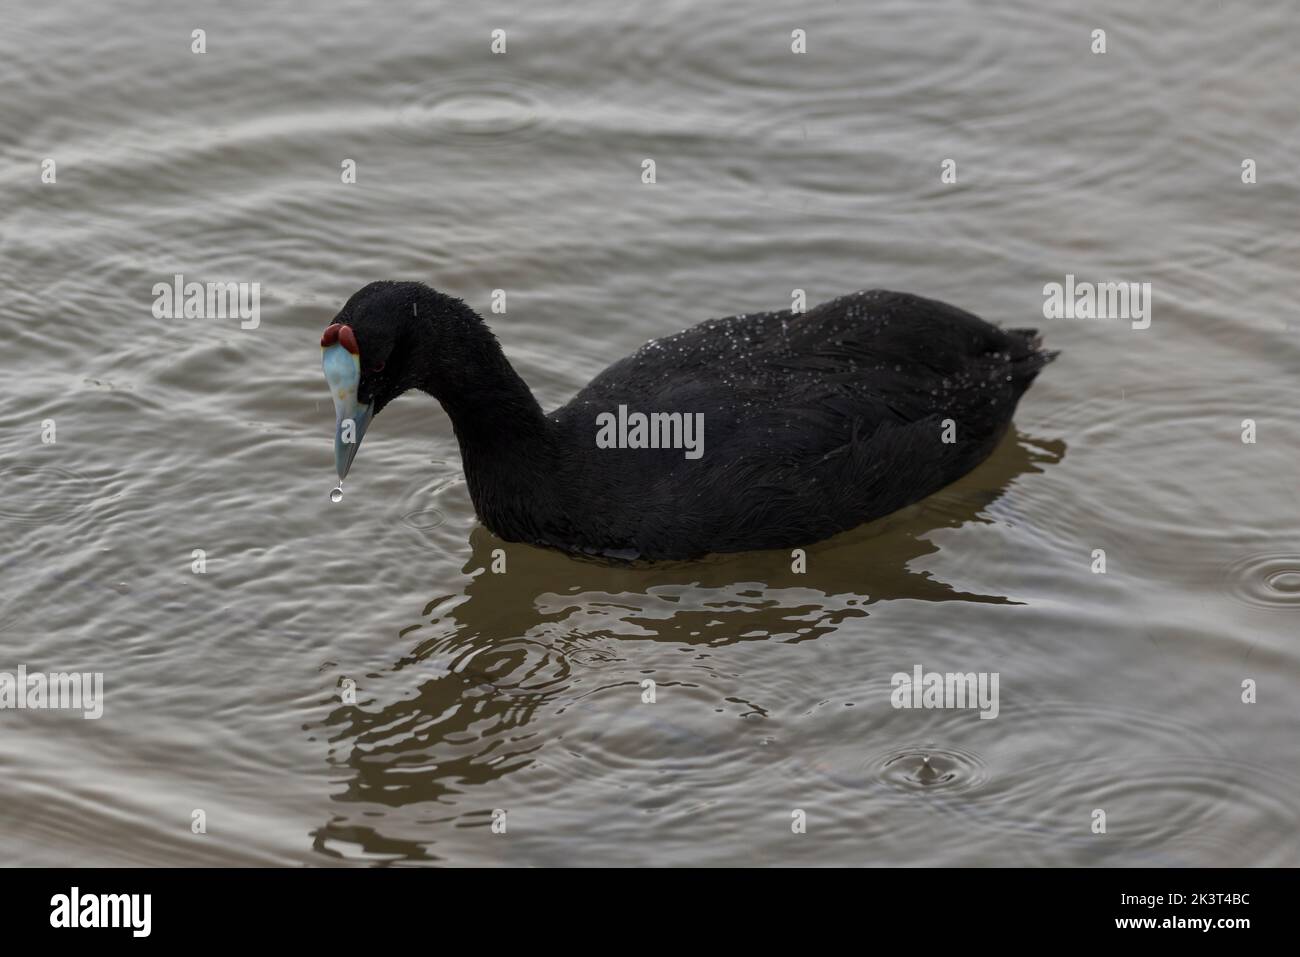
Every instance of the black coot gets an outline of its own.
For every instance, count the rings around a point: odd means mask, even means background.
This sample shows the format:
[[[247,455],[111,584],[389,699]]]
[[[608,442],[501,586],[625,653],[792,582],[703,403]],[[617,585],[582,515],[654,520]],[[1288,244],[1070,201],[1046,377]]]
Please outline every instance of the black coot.
[[[545,414],[482,319],[462,302],[415,282],[374,282],[354,294],[325,333],[321,344],[359,369],[354,394],[336,389],[340,431],[349,421],[356,435],[339,446],[339,477],[347,472],[365,429],[388,402],[411,388],[438,399],[454,427],[472,500],[481,522],[503,539],[622,559],[686,559],[709,553],[806,545],[913,503],[959,478],[988,456],[1011,421],[1018,399],[1054,353],[1043,351],[1033,329],[1001,329],[943,302],[879,289],[846,295],[801,314],[784,311],[714,319],[649,344],[607,368],[565,406]]]

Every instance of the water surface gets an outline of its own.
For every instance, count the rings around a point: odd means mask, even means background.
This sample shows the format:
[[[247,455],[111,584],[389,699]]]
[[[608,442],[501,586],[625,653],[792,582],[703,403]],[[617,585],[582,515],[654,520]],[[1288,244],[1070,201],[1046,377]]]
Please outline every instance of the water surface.
[[[6,12],[0,36],[0,304],[5,322],[0,432],[0,669],[103,671],[106,714],[0,711],[0,862],[8,864],[615,864],[1300,865],[1300,541],[1297,470],[1300,349],[1295,10],[1291,3],[887,3],[569,4],[104,4],[73,0]],[[319,332],[354,290],[378,278],[422,279],[489,314],[493,289],[507,290],[508,313],[490,318],[510,357],[549,409],[638,344],[714,316],[788,307],[797,288],[813,303],[875,285],[933,295],[1010,326],[1038,325],[1061,357],[1030,390],[996,455],[960,482],[903,512],[810,548],[804,574],[781,552],[646,568],[609,567],[498,540],[475,522],[449,423],[429,398],[410,394],[383,412],[333,506],[332,408],[320,374]],[[1152,283],[1153,323],[1044,319],[1042,287],[1065,277]],[[924,669],[1000,673],[1000,715],[890,707],[890,675]],[[261,283],[261,321],[154,319],[151,288],[173,277]],[[791,30],[806,30],[808,53],[791,53]],[[492,30],[506,30],[507,54],[490,53]],[[1107,30],[1107,53],[1091,53],[1093,29]],[[41,183],[43,159],[56,159],[57,183]]]

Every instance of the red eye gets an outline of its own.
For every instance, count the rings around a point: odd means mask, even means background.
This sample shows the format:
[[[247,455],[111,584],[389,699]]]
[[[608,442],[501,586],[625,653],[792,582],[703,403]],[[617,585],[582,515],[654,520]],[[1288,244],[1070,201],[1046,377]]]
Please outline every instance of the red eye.
[[[373,365],[369,367],[367,371],[374,373],[382,372],[385,364],[383,361],[379,361]]]

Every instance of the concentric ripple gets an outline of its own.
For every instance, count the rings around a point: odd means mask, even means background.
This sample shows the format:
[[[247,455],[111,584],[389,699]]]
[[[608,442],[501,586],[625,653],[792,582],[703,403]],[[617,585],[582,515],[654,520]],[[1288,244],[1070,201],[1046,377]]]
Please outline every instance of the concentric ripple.
[[[1286,611],[1300,610],[1300,555],[1270,553],[1249,556],[1235,561],[1224,570],[1222,578],[1224,590],[1232,597],[1248,605],[1269,610]]]
[[[1100,860],[1113,856],[1153,865],[1176,866],[1209,859],[1226,866],[1259,866],[1284,860],[1288,850],[1273,837],[1288,831],[1299,813],[1296,781],[1271,769],[1226,758],[1194,755],[1154,755],[1138,759],[1102,759],[1065,763],[1035,782],[1023,781],[1003,794],[1003,802],[1017,809],[1016,819],[1007,822],[1015,831],[1050,838],[1045,844],[1065,850],[1071,846],[1089,851]],[[1093,833],[1090,826],[1098,809],[1105,812],[1106,833]]]
[[[91,480],[71,470],[56,466],[13,466],[0,469],[0,521],[39,526],[64,522],[88,505],[94,499],[95,487]]]
[[[908,747],[892,750],[874,761],[879,779],[893,788],[905,791],[963,791],[978,787],[988,779],[987,763],[978,755],[964,748],[932,747]]]
[[[529,141],[543,134],[554,114],[546,104],[551,98],[549,92],[531,84],[494,73],[441,79],[430,89],[417,89],[404,94],[397,110],[399,125],[395,131],[399,138],[416,143],[436,142],[440,145],[455,143],[477,147],[507,145]]]
[[[439,510],[432,508],[413,510],[405,514],[401,518],[402,522],[410,527],[419,531],[427,531],[437,528],[445,521],[445,517]]]

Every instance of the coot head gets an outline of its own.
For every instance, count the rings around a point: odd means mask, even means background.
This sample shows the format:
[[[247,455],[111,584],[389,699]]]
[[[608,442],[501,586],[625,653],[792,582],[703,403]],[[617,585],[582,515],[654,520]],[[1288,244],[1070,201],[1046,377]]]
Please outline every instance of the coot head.
[[[336,409],[335,466],[341,480],[347,474],[368,426],[388,403],[411,388],[431,393],[451,412],[460,401],[470,401],[484,392],[482,385],[495,377],[499,348],[479,316],[462,302],[417,282],[378,281],[370,283],[354,294],[322,333],[323,367]]]

